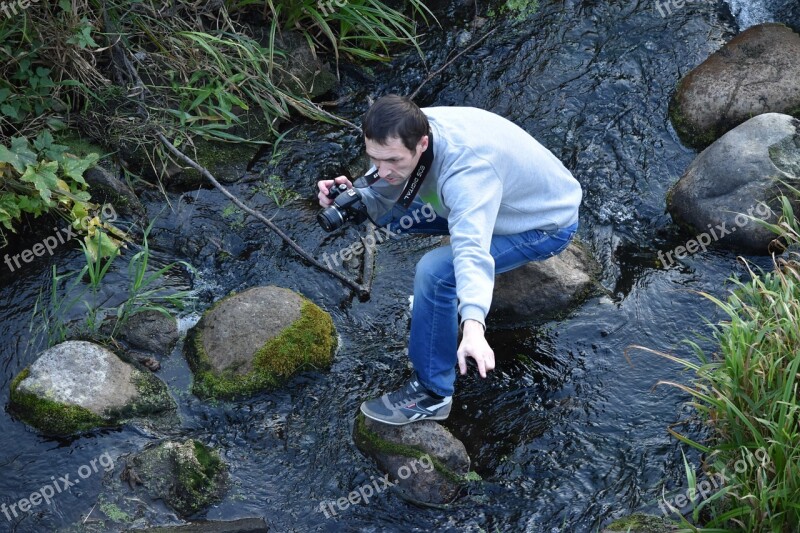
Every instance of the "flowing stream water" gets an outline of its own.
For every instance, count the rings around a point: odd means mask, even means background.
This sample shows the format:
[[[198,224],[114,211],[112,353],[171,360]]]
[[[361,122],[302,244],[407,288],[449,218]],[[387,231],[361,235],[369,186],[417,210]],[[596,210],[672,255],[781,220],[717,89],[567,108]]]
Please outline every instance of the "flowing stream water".
[[[197,290],[197,312],[181,318],[183,328],[192,325],[201,311],[231,291],[275,283],[301,292],[332,313],[342,343],[330,371],[302,373],[280,389],[240,402],[204,403],[190,394],[191,377],[178,346],[159,372],[179,405],[182,423],[169,437],[193,437],[220,450],[232,477],[225,499],[205,513],[209,520],[264,516],[273,531],[596,531],[613,518],[644,507],[658,514],[658,495],[686,489],[681,448],[666,428],[692,417],[687,395],[670,386],[653,387],[660,380],[690,380],[673,361],[628,348],[635,344],[691,357],[682,340],[707,332],[703,317],[718,318],[716,307],[697,292],[724,295],[728,276],[746,272],[733,253],[712,250],[664,269],[656,255],[685,242],[665,212],[665,194],[697,154],[679,143],[667,117],[667,102],[678,80],[746,26],[772,19],[799,25],[798,7],[778,0],[687,3],[664,18],[650,1],[544,0],[538,12],[520,21],[500,14],[476,26],[471,7],[436,2],[445,30],[431,30],[423,45],[426,66],[413,52],[368,72],[343,65],[341,93],[352,96],[341,112],[356,121],[369,95],[412,92],[430,72],[491,27],[498,30],[424,86],[416,100],[422,105],[470,105],[488,109],[514,120],[555,153],[572,171],[584,188],[580,236],[602,263],[601,291],[562,320],[512,329],[492,328],[488,336],[498,357],[498,368],[484,381],[473,372],[457,381],[455,410],[445,425],[464,444],[483,483],[447,510],[416,507],[387,492],[327,519],[319,510],[321,501],[339,499],[379,475],[375,465],[355,448],[351,436],[354,416],[362,399],[397,386],[407,371],[404,352],[409,316],[407,308],[415,262],[439,240],[421,235],[379,245],[372,299],[361,304],[331,277],[307,267],[257,221],[222,215],[229,202],[212,189],[169,195],[170,209],[161,193],[143,193],[142,200],[157,222],[150,241],[157,263],[186,260],[198,269],[196,276],[170,276],[169,285]],[[124,456],[164,436],[131,426],[64,439],[44,438],[4,411],[0,417],[0,501],[15,502],[107,452],[116,461],[113,475],[101,471],[13,521],[0,514],[0,531],[56,531],[81,522],[121,468]],[[300,124],[280,144],[281,158],[261,161],[231,190],[265,213],[315,256],[353,243],[355,228],[328,235],[316,225],[315,181],[349,169],[357,173],[362,143],[354,131],[326,125]],[[29,321],[41,287],[49,288],[51,263],[61,272],[81,268],[81,250],[65,247],[17,272],[0,272],[0,386],[6,404],[10,383],[43,346],[29,346]],[[259,185],[272,173],[303,198],[278,210]],[[149,502],[145,514],[154,523],[175,522],[169,510]],[[109,295],[124,285],[124,262],[108,279]],[[702,438],[700,425],[690,421],[676,429]],[[713,343],[700,339],[701,346],[713,352]],[[687,457],[697,466],[699,457],[687,450]]]

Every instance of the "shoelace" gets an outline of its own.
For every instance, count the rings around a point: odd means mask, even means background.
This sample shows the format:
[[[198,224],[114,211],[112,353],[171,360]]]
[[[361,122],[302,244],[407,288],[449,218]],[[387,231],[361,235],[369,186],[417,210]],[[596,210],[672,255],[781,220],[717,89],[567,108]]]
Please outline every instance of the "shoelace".
[[[418,396],[422,394],[413,387],[413,381],[409,381],[403,388],[395,392],[390,393],[388,396],[389,403],[396,407],[400,404],[404,404],[405,403],[414,396]]]

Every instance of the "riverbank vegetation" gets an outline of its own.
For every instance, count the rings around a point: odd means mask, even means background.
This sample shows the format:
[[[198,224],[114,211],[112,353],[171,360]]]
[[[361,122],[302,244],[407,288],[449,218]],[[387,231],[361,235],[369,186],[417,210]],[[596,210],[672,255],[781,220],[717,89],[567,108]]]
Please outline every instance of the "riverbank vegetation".
[[[286,0],[231,0],[216,2],[187,2],[62,0],[33,4],[0,21],[0,174],[0,226],[11,232],[26,213],[35,216],[52,209],[75,221],[74,207],[91,208],[89,192],[80,177],[83,169],[95,163],[97,157],[77,158],[68,147],[74,137],[86,137],[117,157],[132,177],[149,173],[157,180],[172,159],[153,137],[153,131],[163,132],[175,145],[190,149],[198,139],[226,142],[270,143],[278,123],[296,115],[332,122],[338,118],[312,99],[329,89],[336,76],[318,58],[330,57],[337,69],[339,59],[386,60],[395,45],[417,45],[417,21],[425,23],[434,19],[421,0],[412,0],[395,8],[377,0],[290,1]],[[297,66],[298,43],[316,63]],[[40,148],[47,143],[59,149]]]
[[[748,263],[749,280],[732,279],[735,289],[725,301],[703,293],[728,315],[726,320],[713,326],[713,338],[719,345],[719,353],[707,354],[694,342],[690,342],[698,361],[660,354],[678,362],[696,374],[691,386],[672,383],[692,395],[694,406],[704,419],[711,433],[711,442],[698,442],[672,430],[677,438],[704,453],[706,476],[696,476],[687,465],[687,474],[690,490],[694,489],[694,509],[689,520],[672,508],[688,531],[792,532],[800,530],[800,402],[798,398],[800,370],[800,224],[794,215],[792,200],[782,197],[782,215],[776,224],[758,222],[779,235],[776,242],[785,252],[775,259],[775,269],[769,272],[753,271]],[[713,490],[700,491],[702,482],[713,483]],[[800,198],[800,191],[789,186],[795,196]]]

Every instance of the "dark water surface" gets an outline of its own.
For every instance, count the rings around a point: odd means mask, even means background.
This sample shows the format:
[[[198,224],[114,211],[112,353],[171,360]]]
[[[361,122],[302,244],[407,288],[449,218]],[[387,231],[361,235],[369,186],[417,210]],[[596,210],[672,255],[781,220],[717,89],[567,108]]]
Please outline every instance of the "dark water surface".
[[[666,192],[697,154],[681,145],[667,121],[667,101],[678,79],[737,33],[737,23],[724,3],[690,3],[664,19],[649,1],[544,1],[540,11],[521,23],[495,17],[476,29],[463,9],[445,8],[444,31],[432,31],[425,42],[427,71],[413,54],[364,75],[344,66],[342,93],[353,96],[342,112],[357,121],[368,96],[391,92],[410,93],[464,41],[497,27],[497,31],[424,87],[416,100],[422,105],[472,105],[498,112],[522,126],[564,161],[585,188],[580,234],[602,263],[604,291],[561,321],[489,333],[499,366],[486,381],[473,372],[457,381],[455,410],[445,425],[463,441],[484,484],[447,510],[415,507],[386,492],[327,519],[319,510],[321,501],[340,499],[378,475],[375,465],[355,448],[351,436],[353,418],[362,399],[398,385],[407,372],[405,352],[414,264],[439,238],[408,237],[379,246],[372,301],[359,304],[333,279],[304,265],[257,221],[221,215],[229,202],[212,189],[169,195],[171,209],[160,216],[151,240],[158,261],[186,260],[199,269],[195,278],[176,276],[168,281],[176,287],[197,289],[198,308],[181,322],[188,327],[211,302],[232,291],[269,283],[296,289],[332,313],[342,343],[331,371],[302,373],[281,390],[236,403],[204,404],[189,393],[191,379],[179,346],[159,371],[179,405],[182,424],[170,437],[193,437],[218,448],[230,466],[231,484],[223,501],[206,513],[211,520],[262,515],[274,531],[594,531],[632,509],[655,505],[658,494],[685,486],[680,448],[666,426],[689,417],[688,398],[673,387],[653,387],[658,380],[688,380],[675,363],[640,351],[630,351],[632,366],[623,355],[633,343],[688,356],[681,340],[704,330],[703,317],[716,317],[716,309],[696,291],[724,295],[726,277],[743,270],[732,253],[711,252],[691,257],[665,270],[655,255],[684,242],[664,213]],[[0,500],[10,505],[66,473],[74,479],[79,468],[107,452],[117,462],[112,476],[101,471],[12,522],[0,513],[0,531],[55,531],[87,519],[85,529],[98,532],[96,500],[119,475],[124,456],[164,436],[133,427],[98,432],[67,440],[44,438],[4,412],[0,418]],[[316,256],[334,252],[354,241],[355,229],[327,235],[315,223],[314,182],[349,169],[358,173],[359,136],[331,126],[302,125],[285,137],[279,162],[263,161],[232,190],[265,213]],[[28,325],[39,288],[49,286],[50,263],[62,272],[82,266],[81,250],[70,247],[14,273],[0,273],[1,390],[6,404],[11,379],[33,360],[40,346],[29,347]],[[273,172],[304,198],[279,210],[257,186]],[[170,512],[158,503],[138,501],[106,497],[125,510],[142,509],[138,524],[175,522]],[[164,197],[156,193],[143,195],[152,217],[162,211]],[[111,288],[124,286],[122,269],[111,276]],[[700,436],[697,424],[682,429]]]

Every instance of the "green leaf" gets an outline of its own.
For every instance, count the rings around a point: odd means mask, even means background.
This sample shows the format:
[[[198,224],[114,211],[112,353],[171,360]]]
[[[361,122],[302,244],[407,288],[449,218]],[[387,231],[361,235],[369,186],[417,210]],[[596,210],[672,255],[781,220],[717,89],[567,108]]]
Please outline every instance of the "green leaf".
[[[0,111],[3,115],[16,120],[20,120],[20,116],[19,116],[17,107],[10,104],[2,104],[0,107]]]
[[[21,174],[26,171],[26,166],[36,164],[37,160],[37,156],[34,152],[30,150],[27,139],[23,137],[13,137],[10,151],[4,146],[0,144],[0,162],[9,163]]]
[[[32,183],[46,204],[51,205],[51,199],[52,191],[58,189],[58,179],[56,175],[58,168],[58,163],[53,161],[48,162],[42,162],[35,166],[29,164],[21,178],[22,181]]]
[[[22,196],[17,197],[18,203],[18,207],[24,212],[30,213],[37,217],[42,214],[47,210],[47,206],[41,198],[38,197]]]
[[[9,230],[14,231],[11,221],[20,217],[21,211],[18,202],[19,197],[15,194],[11,193],[0,194],[0,222]]]
[[[99,155],[95,153],[90,153],[84,158],[78,158],[69,154],[65,154],[61,161],[62,165],[62,169],[65,175],[82,184],[86,185],[83,175],[87,169],[93,167],[99,158]]]
[[[104,258],[119,255],[119,245],[112,240],[107,234],[101,231],[97,231],[95,237],[91,239],[88,235],[84,237],[86,248],[95,262],[99,256]]]
[[[0,89],[0,103],[4,102],[8,97],[11,93],[10,89],[6,88],[2,88],[4,89]]]

